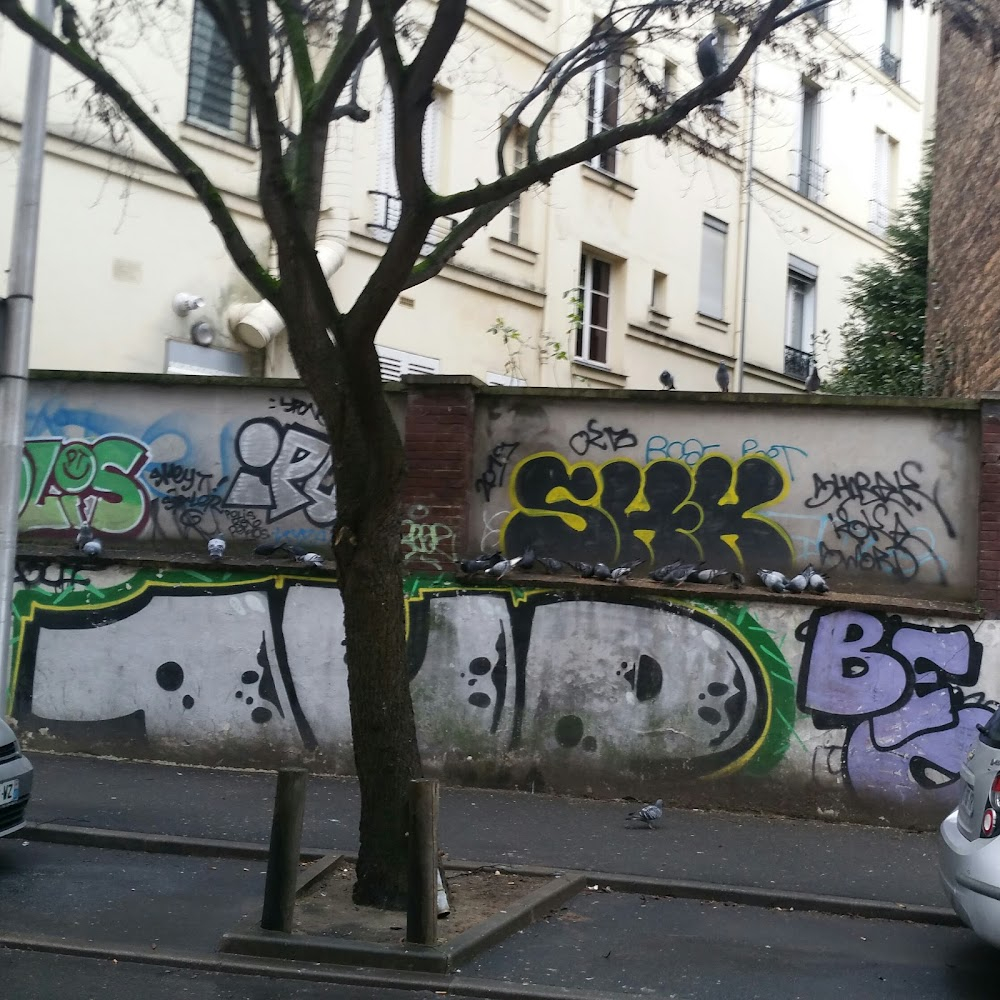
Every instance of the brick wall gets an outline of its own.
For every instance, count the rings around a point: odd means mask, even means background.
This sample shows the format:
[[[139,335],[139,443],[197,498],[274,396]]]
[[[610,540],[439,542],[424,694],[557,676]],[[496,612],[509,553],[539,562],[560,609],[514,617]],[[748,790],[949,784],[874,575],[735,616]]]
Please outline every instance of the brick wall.
[[[929,299],[926,358],[939,370],[944,381],[929,385],[933,392],[970,397],[1000,387],[1000,297],[995,293],[1000,284],[1000,66],[986,38],[981,39],[947,13],[943,14],[931,222]],[[982,0],[988,15],[1000,25],[1000,0]]]
[[[404,526],[403,545],[407,568],[411,570],[428,569],[454,570],[453,559],[466,554],[468,518],[474,453],[475,402],[474,387],[479,381],[467,377],[421,376],[405,380],[408,384],[405,430],[407,476],[404,491]]]

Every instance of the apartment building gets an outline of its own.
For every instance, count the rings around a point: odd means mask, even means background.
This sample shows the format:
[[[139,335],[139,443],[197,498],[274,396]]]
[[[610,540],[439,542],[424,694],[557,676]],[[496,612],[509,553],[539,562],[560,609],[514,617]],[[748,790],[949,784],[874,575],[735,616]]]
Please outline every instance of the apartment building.
[[[837,0],[790,29],[806,60],[766,49],[718,108],[698,112],[666,141],[640,140],[558,175],[548,187],[528,192],[465,246],[440,276],[399,296],[377,339],[386,379],[412,372],[468,373],[495,384],[654,388],[666,368],[681,389],[711,389],[718,362],[742,367],[744,390],[800,390],[816,355],[821,364],[836,353],[846,274],[884,251],[883,233],[898,199],[919,175],[922,143],[930,127],[936,64],[936,20],[899,0]],[[152,149],[106,114],[65,67],[53,64],[32,363],[33,368],[295,375],[280,324],[255,325],[247,318],[256,298],[232,266],[203,209]],[[446,191],[494,177],[496,130],[517,96],[527,90],[551,56],[577,41],[594,12],[585,0],[483,0],[471,4],[467,25],[443,70],[425,128],[425,173],[437,189]],[[218,184],[252,247],[266,260],[270,247],[255,196],[257,156],[246,94],[210,17],[195,3],[168,12],[119,53],[125,75],[164,127]],[[372,61],[360,81],[369,122],[338,122],[330,151],[330,215],[348,253],[330,281],[340,302],[349,305],[376,264],[399,217],[391,151],[392,111],[380,66]],[[723,59],[740,41],[726,21],[705,17],[644,51],[610,59],[583,78],[548,123],[542,141],[551,150],[613,125],[643,98],[635,84],[637,62],[671,94],[697,84],[694,40],[717,29]],[[22,37],[0,21],[0,261],[8,251],[28,46]],[[191,312],[174,300],[184,293],[204,301]],[[428,240],[438,239],[453,222],[444,218]],[[523,141],[510,152],[513,162],[524,156]]]

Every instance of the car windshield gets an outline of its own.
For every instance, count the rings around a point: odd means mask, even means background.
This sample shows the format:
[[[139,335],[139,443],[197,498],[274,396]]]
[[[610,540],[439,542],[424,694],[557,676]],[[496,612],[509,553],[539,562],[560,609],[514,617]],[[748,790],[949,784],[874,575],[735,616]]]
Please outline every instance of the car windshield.
[[[998,709],[987,723],[978,727],[981,734],[981,741],[995,748],[1000,748],[1000,709]]]

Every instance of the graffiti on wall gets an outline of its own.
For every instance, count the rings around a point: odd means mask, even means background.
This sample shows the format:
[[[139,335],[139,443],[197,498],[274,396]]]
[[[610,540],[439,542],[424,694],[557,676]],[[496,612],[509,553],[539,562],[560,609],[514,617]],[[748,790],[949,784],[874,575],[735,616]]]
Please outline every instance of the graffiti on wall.
[[[613,459],[598,465],[588,462],[570,463],[558,453],[538,453],[516,465],[510,483],[511,509],[501,533],[504,551],[514,555],[530,546],[561,559],[591,558],[611,562],[640,559],[658,564],[672,559],[703,560],[717,568],[769,565],[779,570],[790,566],[795,549],[783,527],[768,515],[788,493],[788,476],[774,460],[760,453],[735,459],[713,452],[692,465],[677,459],[658,459],[642,465],[628,458]]]
[[[936,797],[945,805],[955,802],[960,763],[976,735],[976,725],[988,721],[994,707],[977,688],[984,649],[968,626],[934,627],[903,622],[899,617],[850,610],[826,612],[817,610],[797,631],[804,647],[798,692],[800,706],[820,729],[843,729],[844,743],[832,749],[840,756],[836,768],[861,796],[903,803],[917,794]]]
[[[787,664],[773,641],[745,609],[663,600],[631,602],[568,599],[565,593],[461,589],[444,581],[411,579],[407,599],[408,655],[422,744],[432,752],[464,739],[463,752],[500,753],[519,750],[588,761],[594,753],[678,768],[692,776],[718,775],[744,769],[757,774],[774,766],[786,749],[794,717],[794,692]],[[106,741],[196,739],[198,733],[316,748],[350,745],[340,594],[330,583],[305,577],[233,575],[213,581],[198,573],[142,571],[105,589],[91,578],[85,587],[59,591],[40,581],[16,595],[15,713],[26,726]]]
[[[837,570],[870,570],[887,573],[905,580],[915,579],[924,569],[923,578],[946,584],[946,565],[937,552],[937,534],[952,540],[957,537],[956,528],[939,500],[939,481],[929,485],[922,463],[910,460],[889,471],[813,474],[811,495],[805,501],[806,510],[821,512],[823,520],[817,553],[821,567]]]

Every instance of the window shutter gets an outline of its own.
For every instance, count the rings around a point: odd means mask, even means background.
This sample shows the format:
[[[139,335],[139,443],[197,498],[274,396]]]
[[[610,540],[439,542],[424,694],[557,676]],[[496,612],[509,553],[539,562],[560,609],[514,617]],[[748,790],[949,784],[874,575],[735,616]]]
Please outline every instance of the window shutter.
[[[728,224],[709,216],[703,216],[701,273],[699,287],[699,313],[722,320],[724,315],[725,269],[726,247]]]
[[[380,346],[376,346],[379,357],[381,374],[383,381],[399,381],[405,374],[438,374],[440,367],[439,359],[429,357]]]
[[[440,159],[441,105],[439,95],[435,92],[433,99],[426,112],[422,132],[422,166],[425,179],[429,186],[435,187],[438,181],[438,172]]]
[[[193,11],[186,116],[190,120],[247,138],[248,120],[248,103],[245,90],[227,42],[211,16],[200,1],[196,0]]]
[[[889,197],[889,136],[884,132],[876,130],[875,154],[874,199],[880,207],[888,207]]]

